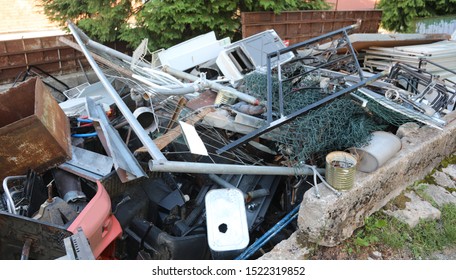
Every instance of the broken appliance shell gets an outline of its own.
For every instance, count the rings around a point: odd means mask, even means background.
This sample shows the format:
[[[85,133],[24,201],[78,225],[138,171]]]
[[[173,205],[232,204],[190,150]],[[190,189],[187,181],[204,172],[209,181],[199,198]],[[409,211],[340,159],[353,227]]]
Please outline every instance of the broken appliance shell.
[[[0,147],[0,178],[12,175],[25,174],[28,169],[33,169],[38,172],[43,172],[68,160],[71,159],[71,148],[69,120],[64,113],[47,88],[39,78],[32,78],[0,95],[0,140],[2,144]]]
[[[208,243],[214,259],[225,259],[232,258],[240,254],[246,248],[249,243],[249,234],[243,193],[239,189],[233,188],[227,189],[217,189],[211,190],[205,195],[206,218]]]
[[[267,55],[277,51],[286,47],[283,42],[274,30],[267,30],[231,44],[225,48],[225,50],[221,52],[216,60],[216,64],[225,76],[233,82],[236,82],[242,79],[245,74],[254,70],[263,70],[264,72],[267,65]],[[291,52],[281,55],[278,61],[277,57],[271,60],[271,67],[276,67],[278,62],[282,64],[289,61],[294,58],[294,54]]]
[[[111,211],[111,200],[109,195],[101,183],[98,180],[97,185],[97,191],[95,195],[85,207],[83,210],[68,228],[68,231],[72,232],[75,234],[78,232],[78,228],[81,227],[88,239],[95,258],[100,257],[105,249],[114,242],[116,238],[122,234],[122,230],[120,224]]]
[[[217,41],[214,31],[204,34],[186,41],[158,53],[158,56],[162,65],[167,65],[175,69],[183,71],[191,68],[208,61],[216,58],[223,49],[226,46],[230,44],[230,38],[225,38]]]

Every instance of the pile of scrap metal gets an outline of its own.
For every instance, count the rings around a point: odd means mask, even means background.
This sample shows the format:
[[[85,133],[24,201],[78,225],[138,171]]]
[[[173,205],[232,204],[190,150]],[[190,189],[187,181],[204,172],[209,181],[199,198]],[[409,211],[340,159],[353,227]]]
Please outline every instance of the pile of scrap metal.
[[[69,27],[76,42],[61,38],[63,42],[83,52],[100,82],[86,83],[64,92],[67,101],[57,102],[39,78],[29,79],[0,95],[1,120],[0,175],[4,182],[0,202],[0,259],[244,259],[257,257],[297,229],[293,222],[304,193],[312,187],[319,198],[318,184],[323,185],[339,196],[341,192],[325,181],[321,156],[334,149],[344,150],[368,141],[371,133],[386,124],[391,115],[396,120],[422,122],[441,129],[444,125],[441,116],[454,109],[455,85],[419,67],[400,63],[374,73],[363,72],[348,35],[356,26],[349,26],[287,48],[272,29],[233,43],[228,38],[217,40],[213,31],[165,50],[149,53],[146,40],[129,56],[95,42],[69,22]],[[305,153],[299,151],[310,145],[309,137],[321,145]],[[420,65],[429,63],[446,71],[450,70],[429,60],[421,60]],[[342,135],[347,129],[342,122],[348,123],[352,136]],[[318,130],[308,132],[307,126]]]

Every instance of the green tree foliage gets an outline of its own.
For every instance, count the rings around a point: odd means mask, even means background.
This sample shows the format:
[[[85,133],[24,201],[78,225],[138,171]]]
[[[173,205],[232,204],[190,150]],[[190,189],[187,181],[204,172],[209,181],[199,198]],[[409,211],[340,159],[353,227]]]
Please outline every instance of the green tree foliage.
[[[66,26],[66,20],[71,20],[74,22],[90,36],[96,38],[102,42],[106,42],[115,41],[120,34],[120,26],[126,22],[132,11],[131,0],[40,0],[46,16],[53,21],[57,22],[62,26]]]
[[[414,19],[421,17],[438,16],[448,14],[456,14],[456,0],[381,0],[378,7],[383,10],[382,25],[385,28],[389,30],[401,32],[413,32],[413,23]]]
[[[67,19],[72,20],[91,37],[102,42],[106,42],[120,39],[135,46],[144,38],[148,38],[151,49],[165,48],[193,37],[214,30],[218,38],[229,37],[233,39],[239,39],[240,29],[240,13],[251,11],[272,11],[277,12],[293,10],[313,10],[328,9],[329,5],[323,0],[195,0],[191,1],[185,0],[149,0],[133,9],[132,3],[140,2],[133,0],[41,0],[46,14],[50,19],[59,22],[63,27]]]

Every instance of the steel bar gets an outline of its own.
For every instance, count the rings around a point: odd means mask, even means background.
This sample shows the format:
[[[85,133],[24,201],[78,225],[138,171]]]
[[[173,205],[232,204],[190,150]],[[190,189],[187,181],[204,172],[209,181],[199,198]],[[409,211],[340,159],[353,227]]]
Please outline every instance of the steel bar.
[[[19,175],[21,176],[8,176],[4,178],[3,183],[3,189],[5,194],[7,198],[6,203],[7,201],[7,207],[9,212],[13,214],[15,214],[17,213],[15,208],[14,201],[12,198],[11,194],[8,187],[8,181],[10,180],[25,179],[28,177],[24,175]]]
[[[277,68],[278,71],[277,76],[278,74],[279,88],[279,116],[282,117],[284,116],[284,112],[283,93],[283,87],[282,72],[282,68],[279,62]],[[278,52],[277,57],[277,61],[280,61],[280,55]],[[269,107],[271,108],[271,109],[267,111],[271,111],[273,107]],[[272,71],[267,71],[270,72]],[[268,69],[270,69],[269,67]],[[268,114],[269,116],[269,113]],[[272,114],[271,115],[272,117]]]
[[[79,35],[82,31],[78,31],[74,25],[68,20],[68,25],[75,39],[81,48],[81,50],[86,57],[89,63],[93,69],[97,76],[113,99],[121,112],[132,128],[135,133],[139,139],[149,152],[153,159],[160,161],[167,161],[166,157],[160,151],[130,110],[123,101],[104,74],[95,61],[83,43]]]
[[[286,116],[276,120],[265,126],[251,132],[247,134],[233,142],[215,151],[219,154],[230,150],[237,146],[261,135],[291,121],[307,112],[311,110],[319,107],[345,94],[353,91],[385,75],[387,73],[382,72],[377,74],[363,80],[354,85],[348,87],[335,93],[325,97],[318,101],[312,104],[306,106]]]
[[[29,259],[30,251],[32,243],[32,239],[29,238],[25,240],[22,250],[21,255],[21,260],[27,260]]]
[[[273,99],[272,90],[268,90],[267,93],[267,105],[268,111],[271,110],[272,110],[273,104]],[[272,89],[272,86],[273,84],[271,71],[267,71],[267,87],[268,89]],[[267,122],[270,123],[273,121],[272,115],[271,113],[267,113]],[[269,59],[267,59],[267,69],[271,69],[271,60]]]
[[[268,57],[272,58],[280,54],[283,54],[303,47],[307,45],[315,43],[324,39],[326,39],[358,27],[357,23],[328,33],[327,33],[313,38],[293,45],[282,49],[277,51],[278,52],[273,52],[268,54]]]
[[[345,39],[346,37],[348,47],[352,56],[353,56],[353,60],[354,62],[361,80],[365,79],[364,78],[363,73],[363,71],[362,71],[357,58],[354,50],[352,45],[349,41],[347,30],[348,29],[344,29],[343,31]]]
[[[289,213],[263,235],[247,248],[243,253],[238,256],[235,260],[246,260],[262,247],[267,242],[298,216],[299,210],[299,204]]]
[[[153,92],[157,94],[164,95],[184,95],[194,93],[200,90],[200,88],[199,87],[195,85],[183,87],[181,88],[169,89],[158,86],[153,83],[146,78],[139,75],[133,74],[132,77],[137,80],[145,84],[151,88]]]
[[[126,182],[138,178],[147,176],[142,168],[121,138],[118,132],[110,125],[109,121],[100,105],[96,105],[94,100],[86,96],[87,111],[90,119],[99,124],[94,124],[100,139],[106,151],[111,157],[117,172],[122,182]],[[124,171],[128,173],[124,175]]]
[[[225,86],[213,81],[205,80],[203,85],[211,88],[215,90],[223,90],[233,94],[234,95],[238,98],[242,100],[252,104],[257,105],[259,104],[259,100],[254,97],[239,91],[233,88]],[[177,77],[184,79],[186,79],[193,82],[197,81],[199,79],[198,77],[179,70],[172,68],[168,66],[165,66],[161,69],[165,72]]]
[[[267,166],[236,165],[232,164],[216,164],[208,163],[186,162],[169,161],[165,162],[160,162],[153,160],[149,161],[150,171],[163,172],[193,173],[200,174],[230,174],[263,175],[282,175],[286,176],[305,175],[313,175],[315,171],[311,168],[305,167],[289,167]],[[320,173],[324,173],[324,169],[315,169]]]
[[[345,56],[341,56],[333,60],[327,62],[323,64],[318,65],[318,67],[315,67],[310,70],[307,71],[298,75],[293,76],[289,78],[283,80],[283,82],[285,82],[293,80],[301,76],[303,76],[311,73],[318,70],[323,70],[320,68],[324,68],[331,65],[351,57],[348,55],[343,55]]]
[[[68,21],[68,26],[73,34],[77,31],[79,40],[77,39],[79,45],[83,44],[99,51],[102,53],[106,53],[110,55],[120,59],[126,61],[131,64],[133,59],[132,57],[99,43],[92,40],[84,33],[72,23],[73,22]],[[151,66],[147,64],[141,61],[140,61],[138,65],[141,66],[145,67],[149,67]]]
[[[106,65],[111,68],[128,77],[132,77],[133,73],[130,69],[123,68],[107,59],[100,56],[92,52],[90,52],[90,53],[95,60],[100,62],[101,63]],[[60,37],[59,40],[67,45],[72,48],[81,52],[83,52],[81,47],[79,45],[64,37]]]
[[[236,187],[228,182],[222,178],[214,174],[208,174],[209,178],[219,185],[223,187],[224,188],[230,189],[231,188],[236,188]]]

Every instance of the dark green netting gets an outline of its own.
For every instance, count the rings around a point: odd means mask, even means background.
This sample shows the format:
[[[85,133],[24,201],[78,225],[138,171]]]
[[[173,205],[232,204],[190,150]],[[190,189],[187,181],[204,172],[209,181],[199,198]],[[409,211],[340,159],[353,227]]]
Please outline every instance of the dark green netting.
[[[305,114],[273,131],[269,135],[275,139],[278,150],[291,162],[305,162],[313,164],[323,165],[325,155],[334,150],[344,150],[351,147],[364,145],[370,140],[371,132],[385,129],[386,125],[376,122],[371,115],[347,94]],[[310,75],[284,84],[284,113],[287,115],[319,100],[326,96],[319,88],[321,78]],[[258,72],[254,72],[244,77],[243,87],[246,92],[262,100],[267,100],[267,80],[266,75]],[[277,75],[273,79],[273,104],[274,112],[278,112],[278,88]]]

